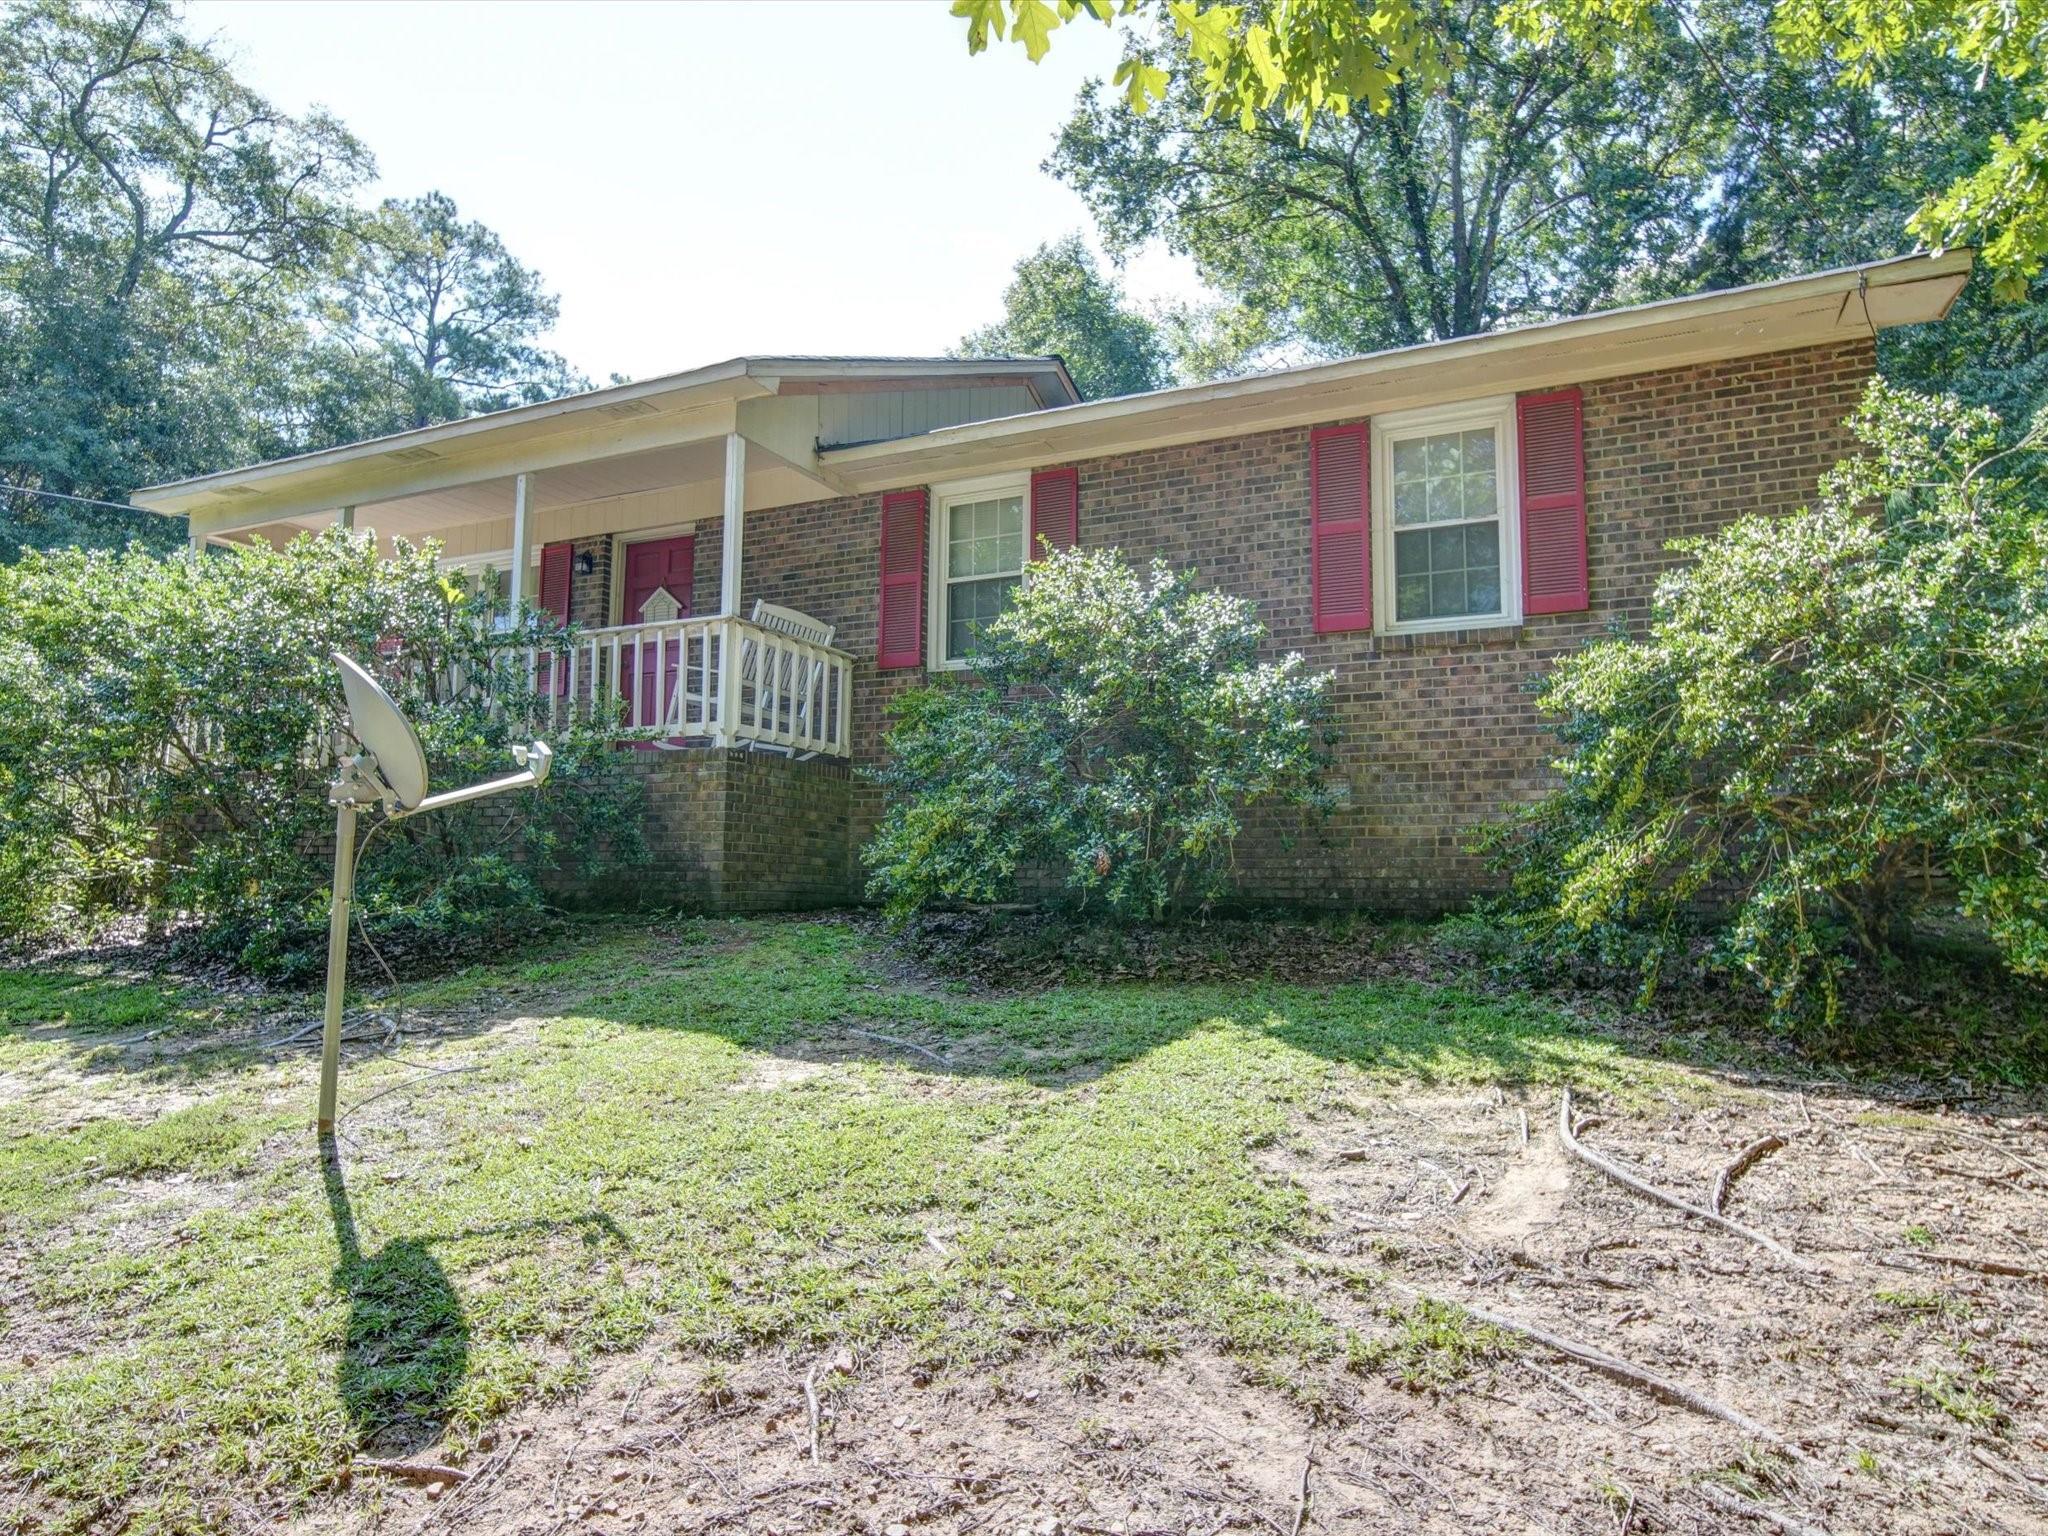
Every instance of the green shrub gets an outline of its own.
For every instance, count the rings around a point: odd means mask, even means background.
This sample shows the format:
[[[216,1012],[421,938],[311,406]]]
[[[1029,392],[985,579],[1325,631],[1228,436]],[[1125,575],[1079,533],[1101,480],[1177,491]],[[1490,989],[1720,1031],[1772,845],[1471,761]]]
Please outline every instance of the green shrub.
[[[118,912],[199,919],[201,943],[263,971],[291,973],[319,964],[333,820],[325,789],[343,704],[330,652],[341,651],[371,664],[417,725],[435,783],[447,786],[506,772],[528,701],[510,647],[562,643],[550,621],[497,634],[486,605],[437,572],[432,549],[400,545],[382,560],[369,540],[331,531],[275,549],[259,544],[197,556],[65,551],[26,555],[0,577],[0,937],[90,927]],[[373,930],[445,946],[530,925],[544,909],[537,882],[565,861],[631,860],[639,855],[632,785],[602,741],[575,733],[558,740],[554,776],[540,793],[496,799],[390,826],[361,870],[361,906]],[[462,680],[497,678],[493,697]]]
[[[2020,975],[2048,976],[2048,528],[2042,509],[2042,428],[2001,456],[1995,416],[1875,383],[1851,423],[1867,451],[1827,475],[1818,507],[1781,518],[1749,517],[1688,548],[1697,558],[1661,583],[1647,634],[1606,638],[1561,661],[1540,688],[1540,704],[1562,727],[1564,787],[1482,835],[1482,844],[1512,877],[1510,910],[1540,944],[1642,965],[1648,983],[1697,921],[1715,938],[1714,957],[1752,972],[1786,1014],[1814,1008],[1832,1021],[1844,965],[1889,956],[1926,903],[1951,894]]]
[[[1070,551],[1034,565],[1009,610],[986,629],[973,673],[940,679],[898,697],[879,778],[890,794],[882,823],[866,851],[871,890],[898,916],[941,903],[1004,900],[1017,894],[1020,872],[1046,871],[1079,904],[1099,901],[1114,913],[1157,916],[1179,903],[1209,904],[1223,893],[1243,808],[1261,800],[1320,806],[1329,676],[1307,672],[1299,654],[1264,663],[1256,657],[1265,632],[1247,600],[1197,589],[1192,576],[1156,562],[1142,574],[1115,552]]]

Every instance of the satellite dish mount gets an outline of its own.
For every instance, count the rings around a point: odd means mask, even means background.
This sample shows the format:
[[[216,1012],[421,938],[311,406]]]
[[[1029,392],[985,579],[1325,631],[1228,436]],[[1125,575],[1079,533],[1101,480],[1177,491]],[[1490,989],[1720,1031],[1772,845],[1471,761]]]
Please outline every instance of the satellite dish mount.
[[[552,750],[541,740],[511,748],[518,773],[459,789],[429,795],[426,762],[415,731],[396,703],[366,670],[346,656],[335,653],[347,705],[347,729],[355,750],[341,757],[327,797],[336,808],[335,857],[330,914],[320,1093],[316,1130],[323,1139],[333,1136],[337,1098],[341,1027],[356,857],[356,817],[360,810],[382,807],[391,821],[518,789],[538,787],[548,779]]]

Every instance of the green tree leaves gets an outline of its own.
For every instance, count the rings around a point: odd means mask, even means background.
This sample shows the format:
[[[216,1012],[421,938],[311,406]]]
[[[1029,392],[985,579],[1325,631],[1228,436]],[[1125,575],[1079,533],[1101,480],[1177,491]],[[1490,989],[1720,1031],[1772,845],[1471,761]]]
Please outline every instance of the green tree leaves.
[[[177,529],[165,519],[78,513],[12,486],[118,500],[136,486],[561,392],[580,381],[536,342],[554,318],[554,297],[481,225],[461,222],[449,200],[435,195],[363,211],[352,200],[374,169],[367,150],[327,115],[287,115],[243,84],[213,48],[188,36],[159,0],[33,0],[9,6],[0,39],[0,558],[69,541],[173,543]]]
[[[135,911],[200,918],[209,948],[261,969],[301,969],[317,960],[327,867],[321,840],[331,817],[324,790],[342,702],[329,654],[337,649],[374,665],[418,727],[437,781],[448,786],[504,772],[527,702],[518,647],[559,641],[551,621],[500,637],[485,607],[439,574],[433,547],[399,544],[384,558],[371,540],[332,530],[276,550],[261,542],[198,556],[63,550],[0,567],[0,872],[0,936],[90,926],[106,914]],[[551,865],[637,856],[637,827],[620,753],[580,732],[557,740],[556,770],[542,794],[396,829],[364,872],[364,901],[373,918],[438,944],[537,919],[543,904],[535,881]],[[458,683],[495,676],[494,693]]]
[[[1509,872],[1520,923],[1541,942],[1633,958],[1653,972],[1706,912],[1725,959],[1751,972],[1785,1011],[1831,1013],[1846,953],[1882,958],[1937,887],[1955,892],[2019,974],[2048,977],[2048,522],[2040,452],[2048,446],[2048,418],[2018,450],[1998,455],[1998,422],[1989,412],[1874,384],[1853,424],[1866,452],[1829,474],[1818,507],[1785,518],[1747,517],[1691,548],[1697,558],[1662,583],[1647,634],[1610,637],[1560,661],[1539,695],[1565,741],[1564,787],[1486,835],[1493,857]]]
[[[362,403],[364,432],[399,430],[587,389],[589,382],[535,342],[557,319],[558,305],[538,274],[512,257],[496,234],[481,223],[462,221],[453,200],[440,192],[417,199],[389,199],[360,227],[356,254],[328,311],[346,344],[375,359],[376,393]]]
[[[957,351],[962,356],[1058,355],[1064,360],[1083,398],[1096,399],[1157,389],[1170,382],[1165,349],[1155,323],[1126,307],[1117,286],[1104,279],[1078,234],[1044,245],[1018,263],[1013,280],[1005,291],[1003,320],[964,336]]]
[[[1270,0],[1257,6],[1180,0],[1124,0],[1085,7],[1104,22],[1141,20],[1174,45],[1164,54],[1116,73],[1129,109],[1140,114],[1171,100],[1178,85],[1196,94],[1203,114],[1251,130],[1265,114],[1290,124],[1305,143],[1320,124],[1338,125],[1358,111],[1383,115],[1397,107],[1399,89],[1423,96],[1441,89],[1460,63],[1461,47],[1444,23],[1456,10],[1413,0]],[[1776,0],[1772,31],[1791,57],[1830,60],[1854,83],[1881,82],[1902,59],[1930,51],[1946,55],[1983,77],[2021,83],[2027,108],[2015,131],[1982,144],[1980,165],[1941,188],[1928,188],[1910,226],[1914,236],[1938,244],[1975,243],[2004,298],[2022,298],[2048,257],[2048,0]],[[1653,4],[1651,0],[1509,0],[1498,9],[1498,20],[1527,46],[1568,45],[1587,67],[1596,68],[1636,40],[1703,15],[1697,9]],[[970,52],[1003,35],[1005,8],[998,0],[957,0],[955,14],[969,17]],[[1009,0],[1013,33],[1029,10],[1028,35],[1017,35],[1035,61],[1050,44],[1043,0]],[[1070,21],[1084,8],[1063,3],[1059,18]]]
[[[1321,114],[1304,131],[1276,105],[1233,120],[1216,116],[1179,45],[1144,46],[1130,56],[1169,69],[1180,83],[1142,116],[1090,87],[1061,136],[1047,167],[1084,196],[1112,250],[1129,250],[1157,237],[1193,258],[1204,279],[1238,312],[1226,325],[1248,335],[1295,341],[1310,353],[1348,353],[1432,340],[1599,306],[1629,282],[1688,250],[1709,193],[1711,152],[1723,139],[1724,107],[1681,57],[1682,40],[1654,32],[1612,58],[1588,61],[1569,48],[1533,46],[1503,35],[1490,21],[1493,0],[1473,0],[1431,13],[1453,53],[1435,90],[1396,84],[1382,113]]]
[[[876,774],[889,793],[883,821],[865,852],[873,891],[898,915],[944,902],[1009,900],[1023,879],[1054,883],[1072,900],[1125,915],[1157,917],[1177,904],[1209,905],[1227,892],[1230,853],[1246,807],[1258,803],[1321,805],[1329,674],[1310,673],[1297,653],[1272,662],[1257,659],[1264,632],[1251,601],[1199,589],[1190,575],[1157,562],[1141,573],[1114,551],[1071,550],[1034,565],[1008,613],[988,627],[973,676],[938,680],[898,696],[887,740],[888,766]]]

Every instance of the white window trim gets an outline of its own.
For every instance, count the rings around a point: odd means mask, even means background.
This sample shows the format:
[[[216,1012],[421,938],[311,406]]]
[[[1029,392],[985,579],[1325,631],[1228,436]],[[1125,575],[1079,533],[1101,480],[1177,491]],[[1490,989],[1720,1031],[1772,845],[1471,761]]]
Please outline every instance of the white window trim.
[[[461,556],[437,555],[437,570],[444,575],[459,573],[474,586],[486,570],[499,569],[509,573],[512,562],[512,551],[508,546],[500,549]],[[510,614],[501,612],[494,616],[493,627],[498,632],[504,632],[511,627],[512,620]],[[538,545],[532,555],[533,565],[538,566]]]
[[[1522,539],[1515,396],[1499,397],[1385,414],[1371,419],[1371,483],[1375,633],[1392,635],[1423,634],[1472,629],[1514,627],[1523,623],[1521,569]],[[1395,571],[1391,450],[1396,440],[1487,426],[1498,432],[1497,484],[1502,490],[1501,614],[1395,622]]]
[[[928,564],[926,584],[927,600],[926,629],[927,665],[931,670],[966,671],[972,664],[966,659],[948,659],[945,654],[946,545],[942,537],[951,506],[1015,494],[1022,502],[1023,512],[1018,564],[1021,572],[1030,565],[1030,474],[1013,472],[931,486],[929,519],[926,534]]]

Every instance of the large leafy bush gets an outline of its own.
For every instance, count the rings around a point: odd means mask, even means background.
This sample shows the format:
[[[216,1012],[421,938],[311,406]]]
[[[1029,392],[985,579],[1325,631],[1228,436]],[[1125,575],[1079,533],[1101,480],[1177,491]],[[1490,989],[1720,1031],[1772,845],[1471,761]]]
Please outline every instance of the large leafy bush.
[[[485,604],[437,573],[431,549],[404,546],[381,560],[369,540],[333,531],[276,549],[257,544],[197,557],[52,551],[0,569],[0,936],[88,926],[119,912],[200,919],[204,943],[261,970],[297,970],[316,960],[328,880],[332,815],[324,794],[343,705],[330,653],[339,650],[371,664],[417,724],[435,782],[446,786],[505,771],[527,707],[507,646],[560,643],[550,627],[497,634]],[[630,860],[639,854],[633,788],[600,742],[573,735],[557,740],[556,768],[547,788],[392,825],[361,870],[362,909],[375,928],[442,946],[530,924],[544,909],[540,881],[563,861]]]
[[[1157,916],[1177,904],[1208,904],[1223,894],[1243,809],[1257,801],[1321,804],[1328,675],[1308,672],[1298,654],[1263,663],[1257,657],[1265,632],[1250,601],[1197,588],[1192,575],[1156,562],[1143,574],[1115,552],[1069,551],[1034,565],[1010,609],[986,629],[973,673],[911,689],[897,700],[880,779],[889,793],[883,821],[866,851],[871,890],[898,915],[941,903],[1002,900],[1017,894],[1020,878],[1049,877],[1079,903],[1099,902],[1115,913]]]
[[[2001,455],[1996,417],[1875,383],[1851,424],[1866,450],[1825,477],[1818,506],[1784,518],[1748,518],[1688,547],[1697,558],[1661,583],[1647,634],[1606,638],[1561,661],[1541,689],[1541,706],[1562,723],[1564,787],[1487,834],[1484,842],[1512,876],[1512,904],[1524,929],[1544,942],[1642,964],[1650,980],[1702,915],[1722,957],[1753,972],[1784,1010],[1834,1012],[1843,965],[1887,956],[1929,901],[1956,900],[2021,975],[2048,976],[2048,534],[2039,457],[2045,425]]]

